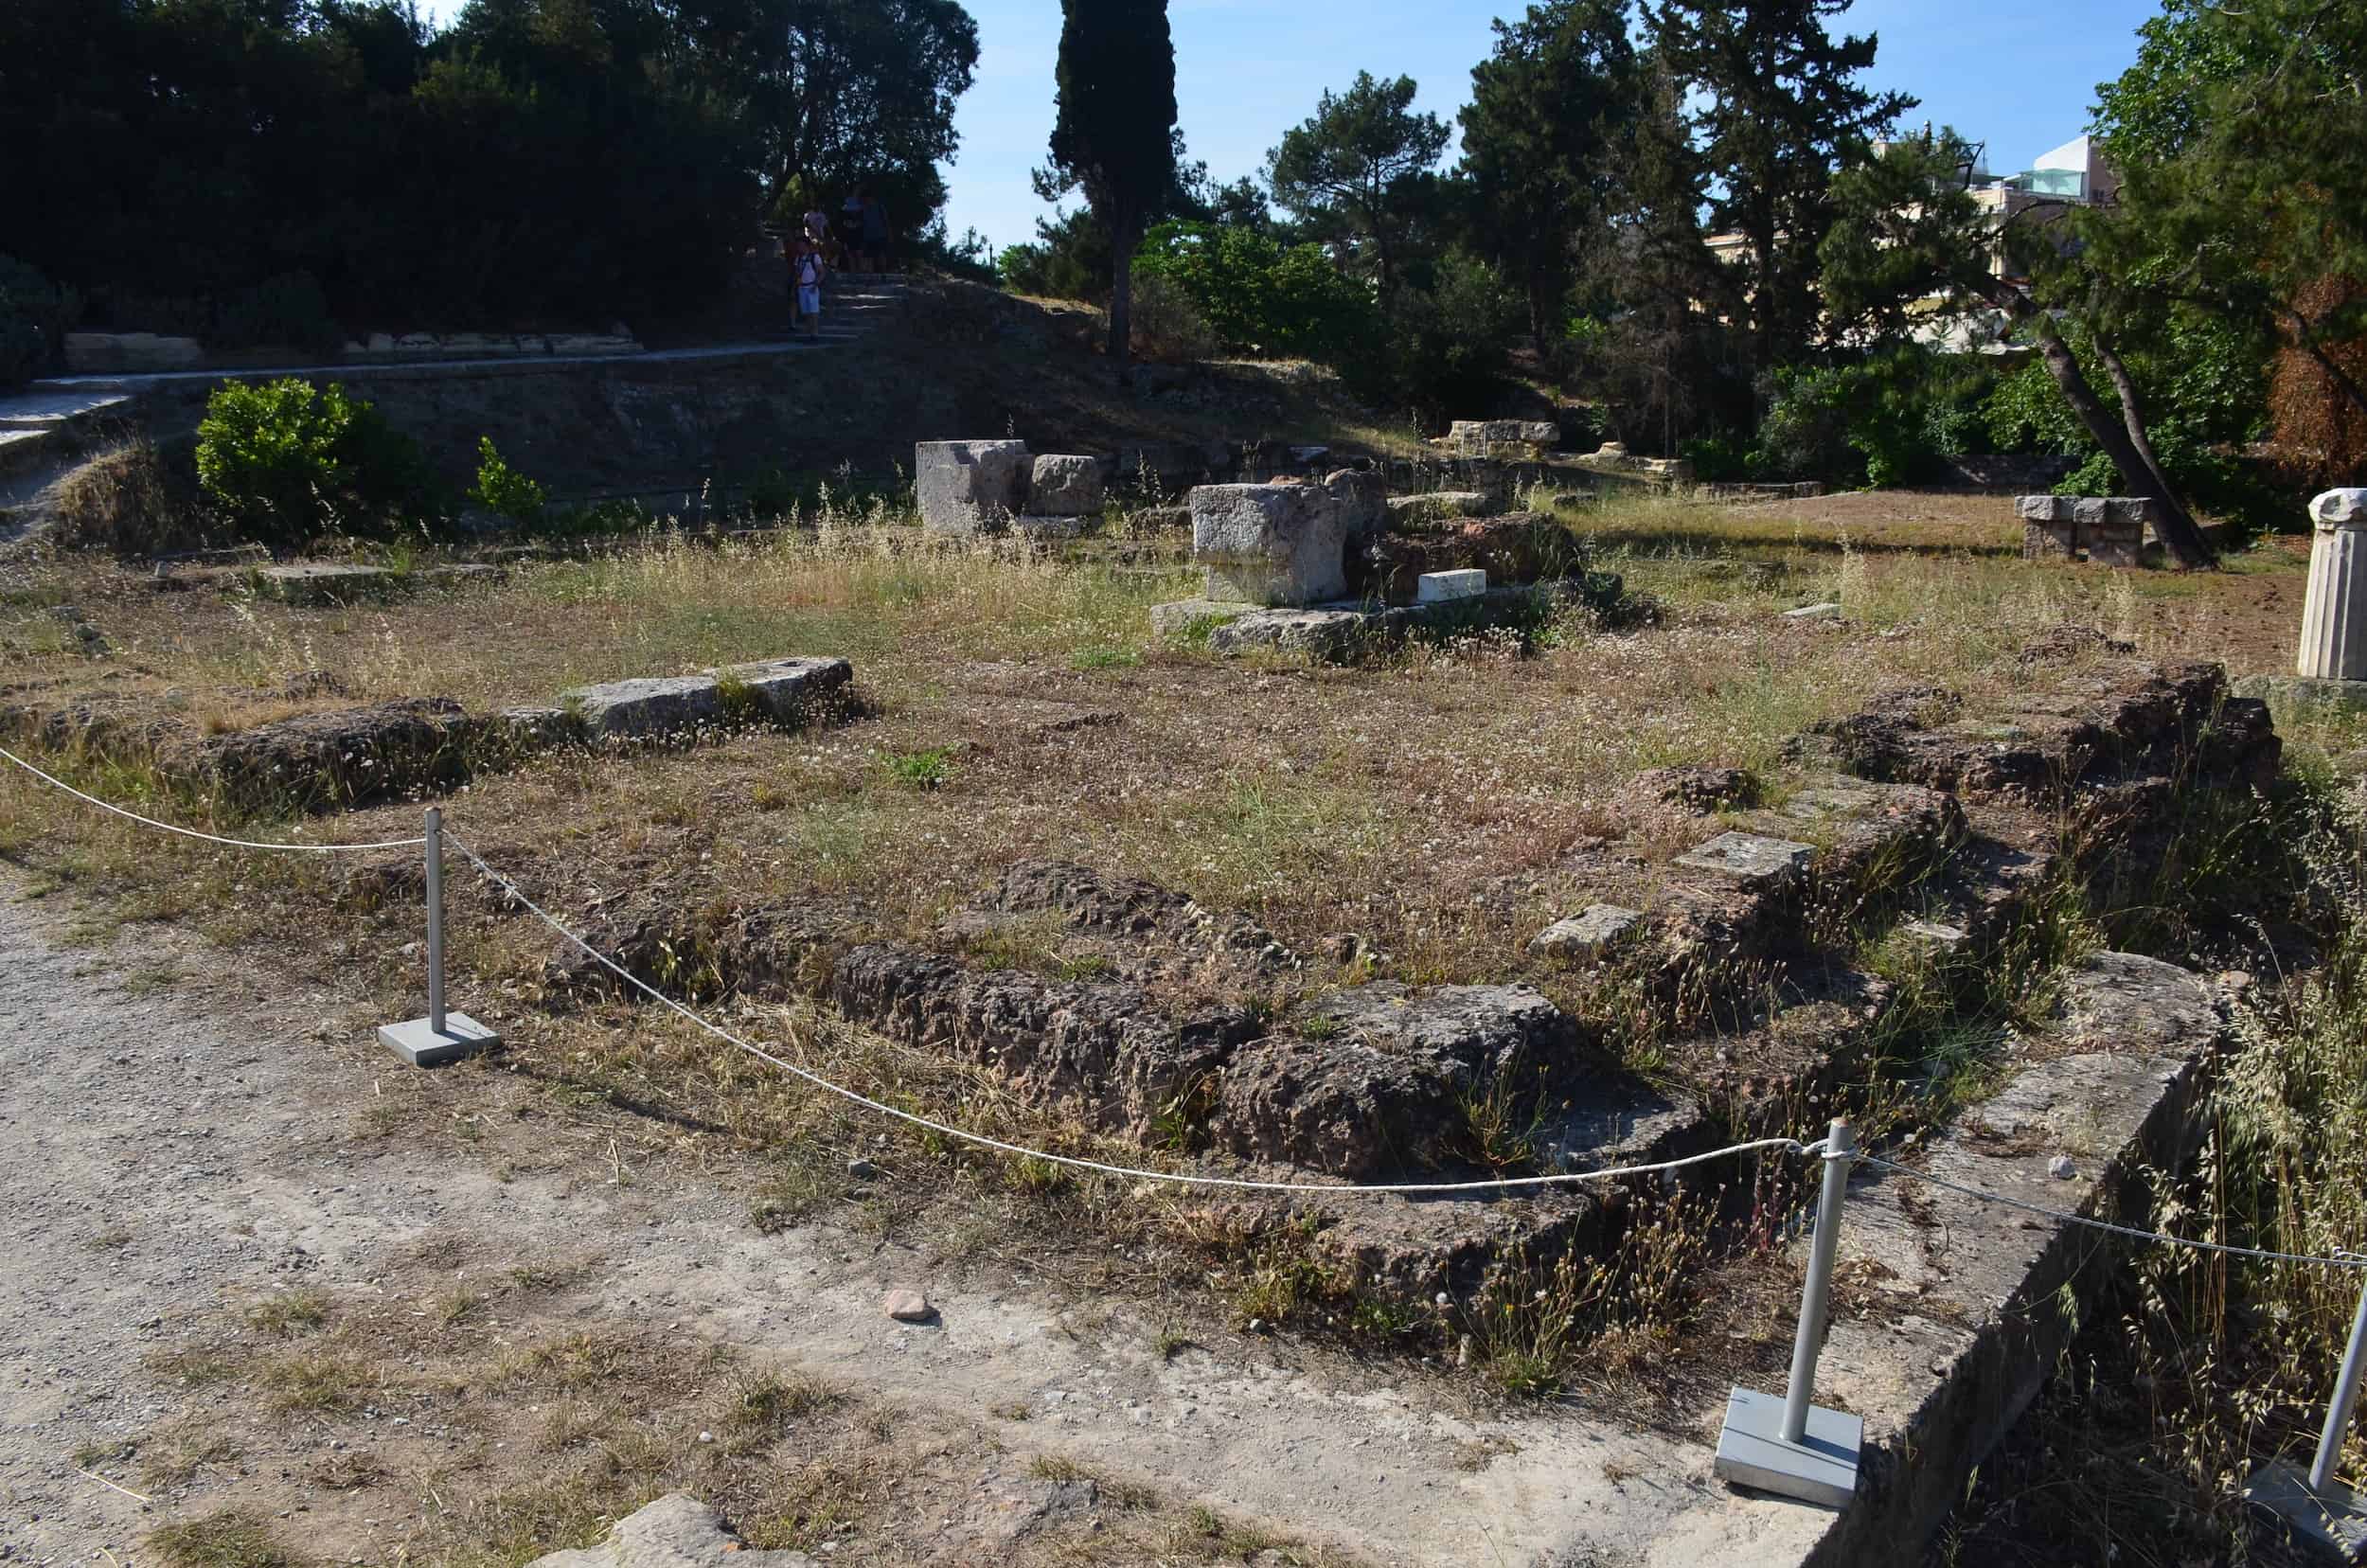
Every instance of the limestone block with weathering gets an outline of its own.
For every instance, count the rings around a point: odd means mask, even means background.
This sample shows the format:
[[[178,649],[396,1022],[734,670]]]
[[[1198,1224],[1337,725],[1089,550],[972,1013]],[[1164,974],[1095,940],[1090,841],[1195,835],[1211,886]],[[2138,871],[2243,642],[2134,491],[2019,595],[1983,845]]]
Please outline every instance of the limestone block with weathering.
[[[1101,460],[1094,456],[1070,454],[1044,454],[1034,457],[1025,512],[1036,517],[1086,517],[1100,514],[1106,499]]]
[[[380,567],[338,564],[294,564],[263,567],[257,574],[258,589],[265,596],[294,606],[337,604],[388,592],[399,583],[395,574]]]
[[[816,703],[846,688],[852,683],[852,664],[841,657],[791,657],[732,666],[719,672],[745,691],[759,712],[775,722],[792,722],[803,717]]]
[[[1592,962],[1638,925],[1643,918],[1640,912],[1610,904],[1591,904],[1578,915],[1553,922],[1529,942],[1531,953],[1576,962]]]
[[[1674,858],[1677,865],[1719,873],[1748,883],[1787,879],[1804,870],[1816,852],[1812,845],[1750,833],[1730,831],[1721,833],[1689,852]]]
[[[1195,560],[1206,568],[1208,598],[1278,606],[1304,606],[1339,598],[1346,593],[1346,552],[1351,537],[1361,537],[1326,486],[1255,484],[1196,487],[1190,495]]]
[[[916,496],[925,528],[948,535],[970,535],[1001,527],[1007,519],[1026,509],[1027,488],[1032,475],[1032,459],[1023,440],[957,440],[916,443],[915,451]]]

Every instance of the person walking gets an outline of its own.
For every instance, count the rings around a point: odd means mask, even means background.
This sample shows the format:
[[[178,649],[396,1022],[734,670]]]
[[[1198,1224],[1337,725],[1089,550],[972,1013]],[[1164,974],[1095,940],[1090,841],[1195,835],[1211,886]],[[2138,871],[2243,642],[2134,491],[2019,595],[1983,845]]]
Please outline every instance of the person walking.
[[[808,339],[818,339],[822,286],[828,268],[818,245],[801,235],[796,241],[792,271],[795,287],[795,316],[803,322]]]

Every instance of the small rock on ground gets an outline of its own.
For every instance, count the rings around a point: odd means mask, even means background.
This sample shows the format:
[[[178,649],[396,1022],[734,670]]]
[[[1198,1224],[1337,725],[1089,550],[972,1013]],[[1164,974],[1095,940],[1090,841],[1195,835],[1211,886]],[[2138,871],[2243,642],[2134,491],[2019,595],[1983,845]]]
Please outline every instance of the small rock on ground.
[[[883,1302],[883,1310],[890,1318],[906,1323],[927,1323],[936,1316],[935,1309],[921,1292],[906,1288],[890,1290]]]

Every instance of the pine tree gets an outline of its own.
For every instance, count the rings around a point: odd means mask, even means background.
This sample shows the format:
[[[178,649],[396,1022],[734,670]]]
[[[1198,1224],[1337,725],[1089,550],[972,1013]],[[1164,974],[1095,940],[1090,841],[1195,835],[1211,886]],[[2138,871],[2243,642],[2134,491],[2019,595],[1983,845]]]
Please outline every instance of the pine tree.
[[[1522,283],[1528,296],[1531,333],[1541,347],[1567,301],[1574,253],[1586,247],[1607,219],[1643,108],[1644,83],[1630,34],[1628,0],[1542,0],[1518,23],[1496,22],[1494,54],[1472,70],[1472,102],[1460,112],[1464,173],[1472,183],[1482,250]]]
[[[1050,144],[1051,166],[1038,173],[1035,187],[1048,201],[1080,187],[1111,242],[1112,259],[1109,352],[1122,383],[1129,379],[1131,261],[1155,209],[1172,189],[1177,172],[1173,133],[1177,119],[1174,53],[1166,0],[1062,0],[1063,23],[1057,67],[1058,111]]]
[[[1831,37],[1824,19],[1847,10],[1850,0],[1647,0],[1643,9],[1659,49],[1674,73],[1707,102],[1694,116],[1697,137],[1713,181],[1713,226],[1740,234],[1753,368],[1762,373],[1805,354],[1819,336],[1820,307],[1815,285],[1816,254],[1833,222],[1831,181],[1837,169],[1864,159],[1871,144],[1917,101],[1904,94],[1869,92],[1857,79],[1877,58],[1875,35]]]

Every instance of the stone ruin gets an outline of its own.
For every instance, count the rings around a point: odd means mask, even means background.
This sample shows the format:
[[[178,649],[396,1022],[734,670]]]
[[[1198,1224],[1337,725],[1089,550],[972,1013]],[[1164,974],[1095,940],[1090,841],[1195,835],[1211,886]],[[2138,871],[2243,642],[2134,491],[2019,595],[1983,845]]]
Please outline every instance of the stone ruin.
[[[915,447],[916,494],[924,527],[934,533],[960,537],[1015,529],[1034,536],[1078,533],[1104,510],[1107,476],[1103,458],[1078,454],[1031,454],[1024,440],[1008,439],[919,442]]]
[[[1584,572],[1582,547],[1565,526],[1539,512],[1495,515],[1493,499],[1479,491],[1441,491],[1388,498],[1377,473],[1339,469],[1318,483],[1291,481],[1197,486],[1189,494],[1194,560],[1204,571],[1203,597],[1156,607],[1151,619],[1161,636],[1207,627],[1211,649],[1223,654],[1268,647],[1339,658],[1448,618],[1511,619],[1569,597],[1609,602],[1620,593],[1618,579]]]
[[[1516,461],[1537,461],[1561,441],[1560,428],[1555,421],[1490,420],[1455,420],[1438,443],[1457,456]]]
[[[2157,512],[2150,498],[2084,498],[2047,494],[2020,496],[2017,502],[2018,514],[2024,524],[2023,558],[2032,561],[2086,561],[2109,566],[2131,567],[2142,565],[2145,546],[2152,537]]]
[[[1817,908],[1860,908],[1963,965],[2001,952],[2061,870],[2157,852],[2165,813],[2129,809],[2175,792],[2250,791],[2275,774],[2280,745],[2263,704],[2229,696],[2219,666],[2143,664],[2089,636],[2099,659],[2067,671],[2062,639],[2034,647],[2030,666],[2056,679],[1974,720],[1952,694],[1924,687],[1875,694],[1865,709],[1796,739],[1781,791],[1727,768],[1673,767],[1638,776],[1621,798],[1693,845],[1676,855],[1599,840],[1564,864],[1577,896],[1542,911],[1503,984],[1419,985],[1398,978],[1361,936],[1332,937],[1322,953],[1299,952],[1243,915],[1203,907],[1177,890],[1073,862],[1023,858],[917,936],[887,911],[839,894],[756,910],[722,905],[690,883],[645,885],[598,916],[594,946],[661,991],[683,983],[675,955],[695,951],[718,984],[753,999],[821,999],[862,1028],[993,1074],[1012,1098],[1148,1149],[1184,1149],[1214,1168],[1364,1181],[1464,1180],[1488,1156],[1474,1141],[1474,1107],[1502,1102],[1537,1116],[1523,1158],[1544,1171],[1667,1159],[1795,1127],[1875,1066],[1900,990],[1807,916]],[[1416,1301],[1462,1289],[1522,1246],[1536,1258],[1600,1247],[1616,1231],[1619,1193],[1588,1188],[1536,1193],[1519,1204],[1382,1202],[1296,1205],[1335,1216],[1320,1242],[1372,1287]],[[1717,1024],[1678,1025],[1649,1081],[1620,1066],[1584,997],[1594,986],[1633,988],[1665,1008],[1702,985],[1722,998]],[[575,948],[560,945],[545,974],[557,995],[614,993],[615,981]],[[2066,810],[2092,817],[2098,836],[2072,851],[2057,829]],[[1044,950],[1039,968],[1007,961],[1015,933]],[[1792,977],[1779,991],[1753,980],[1771,965]],[[1532,984],[1552,976],[1570,1006]]]
[[[786,657],[677,676],[640,678],[574,688],[551,704],[473,714],[450,697],[422,697],[302,714],[217,735],[174,713],[150,710],[130,700],[102,698],[63,704],[0,702],[0,739],[22,739],[59,752],[80,752],[147,765],[161,775],[252,813],[348,811],[448,789],[548,752],[570,748],[653,749],[747,726],[794,727],[835,721],[856,707],[851,663],[840,657]],[[315,669],[283,684],[234,693],[248,700],[284,702],[347,695],[341,681]]]
[[[1595,452],[1576,459],[1583,466],[1599,471],[1636,474],[1675,483],[1689,483],[1694,476],[1690,461],[1682,458],[1650,458],[1630,454],[1622,442],[1606,440]]]

